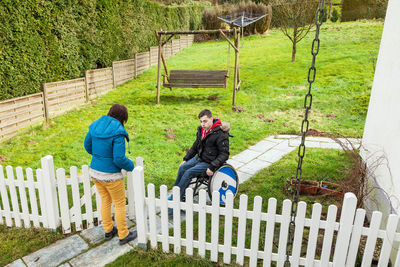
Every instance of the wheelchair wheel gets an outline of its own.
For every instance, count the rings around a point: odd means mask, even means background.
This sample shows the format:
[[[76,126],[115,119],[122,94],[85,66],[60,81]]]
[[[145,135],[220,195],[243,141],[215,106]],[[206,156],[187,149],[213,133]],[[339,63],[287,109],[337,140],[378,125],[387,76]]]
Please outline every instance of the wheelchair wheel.
[[[218,191],[220,194],[220,204],[225,205],[226,197],[226,193],[230,190],[235,198],[238,191],[239,183],[238,175],[235,170],[230,164],[225,164],[217,170],[211,178],[208,187],[208,192],[211,200],[213,191]]]

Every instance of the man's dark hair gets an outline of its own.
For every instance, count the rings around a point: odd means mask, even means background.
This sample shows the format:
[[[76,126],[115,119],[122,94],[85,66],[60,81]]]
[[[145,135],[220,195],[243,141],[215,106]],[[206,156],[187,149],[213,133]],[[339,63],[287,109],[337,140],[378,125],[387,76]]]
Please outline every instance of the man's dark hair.
[[[206,117],[210,118],[212,117],[212,114],[210,110],[206,109],[205,109],[201,111],[198,116],[199,119],[204,116],[208,116]]]
[[[118,104],[113,104],[109,111],[107,115],[116,119],[120,121],[123,126],[127,121],[128,119],[128,113],[127,109],[124,105]]]

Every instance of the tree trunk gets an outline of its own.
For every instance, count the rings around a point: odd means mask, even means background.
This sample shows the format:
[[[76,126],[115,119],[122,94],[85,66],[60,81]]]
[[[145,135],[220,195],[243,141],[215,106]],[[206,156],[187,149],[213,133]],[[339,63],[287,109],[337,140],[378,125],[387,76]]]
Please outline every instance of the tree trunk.
[[[295,62],[296,60],[296,45],[297,41],[298,40],[294,39],[292,49],[292,62]]]
[[[332,5],[333,0],[330,0],[329,7],[328,19],[331,19],[331,15]]]

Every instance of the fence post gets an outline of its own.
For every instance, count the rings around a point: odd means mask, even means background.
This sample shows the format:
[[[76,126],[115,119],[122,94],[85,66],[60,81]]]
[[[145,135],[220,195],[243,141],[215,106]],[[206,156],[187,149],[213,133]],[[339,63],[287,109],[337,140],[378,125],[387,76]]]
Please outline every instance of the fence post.
[[[88,80],[88,72],[86,69],[85,74],[85,92],[86,102],[89,102],[89,95]]]
[[[112,62],[112,75],[113,85],[113,89],[117,88],[116,87],[116,82],[115,71],[114,62]]]
[[[53,158],[50,154],[41,159],[41,163],[43,174],[42,179],[44,191],[47,218],[48,220],[48,227],[54,231],[59,225],[59,211],[57,195],[56,186],[54,167]]]
[[[42,89],[41,87],[43,94],[43,102],[44,110],[45,120],[48,121],[49,119],[49,111],[48,107],[47,94],[46,85],[47,84],[43,83],[41,85]]]
[[[137,75],[137,53],[135,53],[134,56],[134,76],[136,79]]]
[[[143,166],[136,166],[132,173],[133,177],[134,191],[135,202],[136,220],[137,230],[138,242],[138,246],[143,249],[147,250],[147,226],[145,206],[145,191]]]
[[[348,249],[353,228],[353,224],[357,203],[357,198],[353,193],[349,192],[344,195],[343,204],[341,212],[340,222],[335,248],[333,259],[333,266],[344,266],[347,258]]]

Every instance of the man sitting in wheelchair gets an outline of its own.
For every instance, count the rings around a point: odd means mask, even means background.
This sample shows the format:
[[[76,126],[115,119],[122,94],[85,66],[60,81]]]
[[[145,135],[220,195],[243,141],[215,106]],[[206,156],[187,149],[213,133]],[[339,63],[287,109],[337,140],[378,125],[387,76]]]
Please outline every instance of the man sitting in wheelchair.
[[[178,186],[180,189],[180,197],[181,201],[184,200],[185,192],[192,178],[196,177],[205,172],[208,176],[212,176],[217,169],[222,166],[229,157],[229,136],[230,124],[226,122],[221,122],[221,120],[217,118],[213,118],[211,111],[206,108],[199,113],[198,118],[200,119],[201,125],[197,129],[197,138],[179,166],[177,177],[174,186]],[[170,195],[169,200],[173,199]]]

